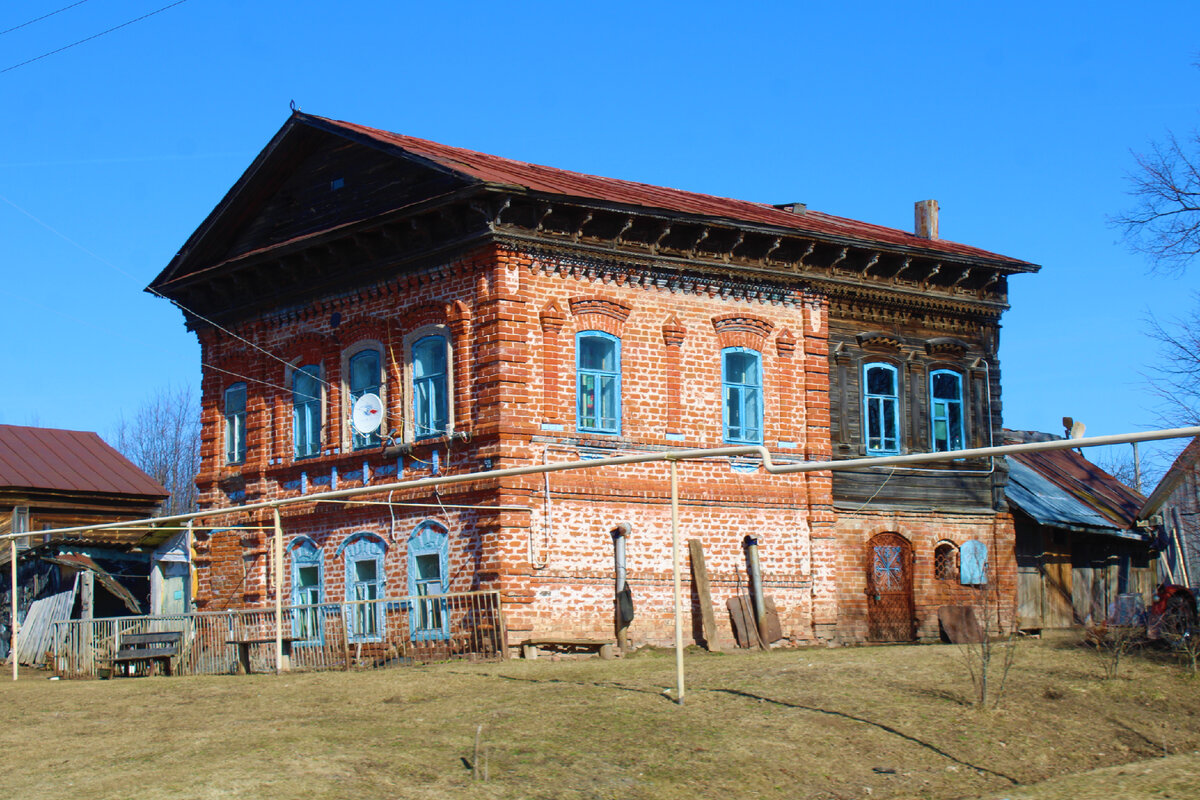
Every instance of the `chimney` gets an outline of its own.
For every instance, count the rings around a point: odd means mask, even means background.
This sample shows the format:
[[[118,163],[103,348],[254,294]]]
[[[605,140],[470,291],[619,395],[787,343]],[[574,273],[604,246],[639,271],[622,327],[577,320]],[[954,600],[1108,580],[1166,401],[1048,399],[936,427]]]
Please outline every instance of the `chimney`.
[[[919,237],[938,240],[938,212],[939,208],[937,200],[931,200],[917,201],[914,206],[915,214],[915,235]]]
[[[805,214],[807,210],[807,207],[805,203],[795,202],[790,203],[776,204],[773,207],[780,210],[799,215]]]

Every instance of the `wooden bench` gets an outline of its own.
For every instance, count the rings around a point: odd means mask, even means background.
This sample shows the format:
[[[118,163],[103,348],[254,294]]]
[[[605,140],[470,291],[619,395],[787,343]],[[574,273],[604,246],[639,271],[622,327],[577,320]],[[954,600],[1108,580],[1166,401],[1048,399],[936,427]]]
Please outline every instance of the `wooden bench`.
[[[117,653],[113,660],[114,677],[125,673],[127,667],[132,675],[142,663],[148,664],[147,676],[155,675],[157,667],[161,662],[165,675],[172,675],[172,659],[178,657],[182,640],[182,633],[178,631],[165,631],[150,633],[127,633],[119,635]]]
[[[246,637],[227,640],[227,644],[237,645],[238,651],[238,674],[251,674],[250,648],[255,645],[268,644],[275,645],[276,639],[273,635],[268,637]],[[282,641],[282,662],[281,667],[282,671],[290,670],[292,643],[297,639],[292,636],[283,636]]]
[[[601,659],[608,660],[613,658],[613,642],[605,640],[555,638],[525,639],[521,644],[523,657],[527,659],[533,659],[537,657],[539,648],[543,647],[570,653],[587,652],[596,652]]]

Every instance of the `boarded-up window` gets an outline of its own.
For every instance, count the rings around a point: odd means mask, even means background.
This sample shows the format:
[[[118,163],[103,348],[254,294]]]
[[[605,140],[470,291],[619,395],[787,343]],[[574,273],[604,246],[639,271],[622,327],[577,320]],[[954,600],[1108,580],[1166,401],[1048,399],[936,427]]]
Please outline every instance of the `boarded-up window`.
[[[968,540],[961,545],[960,552],[960,580],[963,585],[982,585],[987,583],[987,546],[976,540]]]

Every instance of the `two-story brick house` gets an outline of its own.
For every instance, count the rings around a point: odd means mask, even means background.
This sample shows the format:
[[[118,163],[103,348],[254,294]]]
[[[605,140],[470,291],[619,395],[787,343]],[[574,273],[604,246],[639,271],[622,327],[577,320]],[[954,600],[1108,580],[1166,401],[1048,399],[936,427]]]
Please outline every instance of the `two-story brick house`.
[[[763,444],[778,460],[812,460],[961,447],[991,440],[1000,427],[997,334],[1009,275],[1037,267],[974,248],[806,210],[725,199],[532,165],[296,112],[150,287],[180,304],[201,345],[204,368],[201,505],[213,507],[423,476],[726,444]],[[284,509],[286,597],[296,603],[494,588],[503,592],[512,640],[529,634],[612,635],[615,531],[624,532],[624,568],[638,609],[630,634],[633,643],[669,641],[671,610],[668,484],[663,464],[474,481],[440,490],[393,490],[382,504],[304,504]],[[913,470],[768,476],[752,459],[716,458],[680,467],[681,526],[704,545],[716,605],[747,590],[745,537],[757,538],[766,592],[774,598],[785,636],[794,641],[896,639],[937,634],[936,605],[970,600],[975,589],[958,580],[958,548],[970,541],[993,552],[1001,575],[1012,556],[1012,524],[999,499],[1004,470],[986,462]],[[262,535],[230,528],[197,537],[200,608],[265,604],[269,585]],[[368,392],[380,396],[383,425],[374,434],[357,434],[348,421],[353,401]]]

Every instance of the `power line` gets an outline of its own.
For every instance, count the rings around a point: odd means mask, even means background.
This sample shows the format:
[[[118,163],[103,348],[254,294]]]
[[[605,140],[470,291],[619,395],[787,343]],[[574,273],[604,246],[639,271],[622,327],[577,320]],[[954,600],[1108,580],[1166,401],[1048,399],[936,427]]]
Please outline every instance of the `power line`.
[[[53,16],[62,12],[83,4],[89,0],[79,0],[79,1],[34,19],[0,32],[0,36],[20,29]]]
[[[0,74],[6,73],[10,71],[64,51],[93,40],[163,12],[188,1],[186,0],[177,0],[177,1],[161,8],[101,32],[27,60],[0,70]]]

